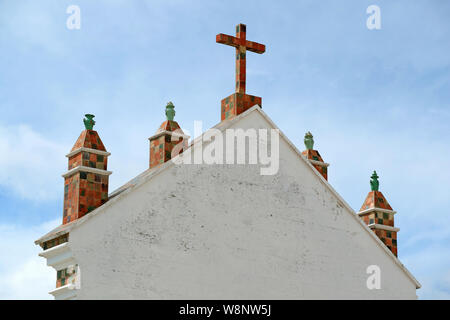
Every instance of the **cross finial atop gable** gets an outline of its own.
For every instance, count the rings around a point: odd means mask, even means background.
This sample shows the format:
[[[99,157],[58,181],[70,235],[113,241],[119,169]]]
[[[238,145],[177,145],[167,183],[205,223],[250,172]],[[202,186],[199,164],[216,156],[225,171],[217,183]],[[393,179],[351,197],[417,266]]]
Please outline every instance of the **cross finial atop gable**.
[[[257,104],[261,107],[262,99],[258,97],[245,94],[246,86],[246,51],[248,50],[260,54],[265,53],[265,45],[259,43],[246,40],[246,24],[238,24],[236,27],[236,37],[220,33],[216,37],[216,42],[234,47],[236,48],[236,89],[235,93],[226,98],[221,101],[221,119],[224,120],[232,118]]]

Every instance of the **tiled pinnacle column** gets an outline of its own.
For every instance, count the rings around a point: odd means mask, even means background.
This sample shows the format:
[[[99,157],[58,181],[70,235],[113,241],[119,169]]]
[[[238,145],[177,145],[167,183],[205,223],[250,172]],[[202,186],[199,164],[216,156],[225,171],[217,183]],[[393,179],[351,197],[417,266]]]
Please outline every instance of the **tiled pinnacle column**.
[[[328,176],[328,172],[327,167],[328,169],[329,164],[324,162],[322,158],[317,150],[313,150],[314,141],[313,139],[313,135],[309,132],[308,131],[305,135],[304,142],[307,149],[306,150],[301,153],[327,181]]]
[[[92,129],[95,123],[93,115],[87,114],[84,120],[85,129],[80,135],[70,153],[66,155],[69,159],[68,170],[63,176],[65,180],[64,189],[64,198],[63,225],[80,218],[100,206],[108,200],[108,193],[109,175],[113,172],[107,171],[107,159],[110,154],[105,148],[97,132]]]
[[[166,111],[165,112],[167,120],[163,122],[157,131],[156,134],[149,138],[150,142],[150,154],[149,167],[153,168],[171,159],[172,157],[172,152],[176,145],[183,143],[179,153],[183,151],[187,145],[189,137],[185,135],[176,121],[174,121],[175,112],[173,103],[169,102],[166,107]]]
[[[358,214],[363,221],[364,221],[396,257],[398,253],[397,246],[397,233],[400,229],[394,227],[394,214],[396,213],[391,207],[386,199],[379,190],[379,185],[378,176],[374,170],[374,172],[371,177],[371,190],[368,194]]]

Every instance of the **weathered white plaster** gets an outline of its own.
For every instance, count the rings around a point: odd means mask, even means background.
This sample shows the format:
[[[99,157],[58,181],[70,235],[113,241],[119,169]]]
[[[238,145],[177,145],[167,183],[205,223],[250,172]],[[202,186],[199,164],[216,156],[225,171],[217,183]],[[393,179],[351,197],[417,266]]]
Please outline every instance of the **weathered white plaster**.
[[[282,138],[280,142],[280,169],[275,176],[262,176],[258,165],[176,165],[167,163],[147,176],[144,182],[127,189],[76,223],[71,229],[69,241],[72,252],[82,272],[81,285],[76,298],[85,299],[117,298],[122,299],[333,299],[416,299],[416,287],[420,286],[401,264],[306,160],[302,158],[290,142]],[[273,124],[258,111],[247,111],[245,115],[231,123],[231,128],[272,128]],[[381,270],[381,290],[369,290],[366,285],[368,265],[378,265]]]

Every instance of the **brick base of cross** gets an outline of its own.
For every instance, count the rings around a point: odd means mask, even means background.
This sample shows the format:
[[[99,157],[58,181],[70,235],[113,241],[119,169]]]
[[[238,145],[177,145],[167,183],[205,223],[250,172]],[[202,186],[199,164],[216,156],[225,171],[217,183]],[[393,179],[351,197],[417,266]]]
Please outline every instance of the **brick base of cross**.
[[[221,121],[233,118],[238,115],[244,112],[253,106],[257,104],[261,107],[262,105],[262,98],[260,97],[239,93],[234,93],[221,101]]]

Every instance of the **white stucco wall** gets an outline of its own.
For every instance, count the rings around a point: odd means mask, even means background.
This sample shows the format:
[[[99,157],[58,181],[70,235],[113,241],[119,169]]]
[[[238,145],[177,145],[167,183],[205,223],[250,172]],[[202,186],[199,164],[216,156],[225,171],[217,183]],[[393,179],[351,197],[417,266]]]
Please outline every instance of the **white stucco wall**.
[[[280,138],[280,171],[274,176],[260,176],[259,166],[217,165],[181,165],[168,168],[128,193],[120,195],[104,208],[96,210],[90,218],[70,232],[70,246],[82,273],[79,299],[117,298],[122,299],[270,299],[351,298],[355,299],[392,298],[416,299],[415,285],[359,223],[346,208],[284,140]],[[269,124],[259,112],[252,112],[235,124],[243,128],[270,128]],[[381,268],[381,290],[369,290],[366,286],[366,267],[374,264]]]

